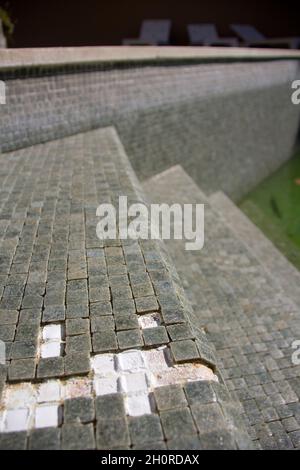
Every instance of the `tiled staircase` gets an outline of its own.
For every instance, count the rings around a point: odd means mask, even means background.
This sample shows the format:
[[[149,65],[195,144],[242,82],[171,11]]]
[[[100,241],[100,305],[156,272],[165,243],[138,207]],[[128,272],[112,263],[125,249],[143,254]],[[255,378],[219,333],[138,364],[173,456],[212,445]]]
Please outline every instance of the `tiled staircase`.
[[[300,340],[299,274],[264,236],[221,192],[208,199],[180,166],[176,166],[146,181],[143,186],[151,203],[205,203],[205,242],[202,251],[185,251],[183,241],[171,240],[166,243],[194,310],[195,322],[205,330],[216,348],[222,374],[229,389],[237,395],[243,407],[250,434],[257,448],[270,449],[291,449],[300,447],[300,366],[292,363],[293,342]]]
[[[239,404],[230,393],[223,381],[213,348],[205,334],[199,306],[193,311],[182,287],[181,281],[163,243],[150,240],[100,240],[96,234],[98,219],[96,212],[99,203],[111,203],[117,206],[119,196],[128,196],[128,204],[145,200],[142,190],[114,128],[103,128],[0,155],[1,164],[0,223],[0,338],[6,347],[6,363],[0,365],[0,449],[244,449],[252,447]]]
[[[0,412],[0,449],[226,449],[292,449],[300,447],[300,366],[292,362],[293,342],[300,339],[299,273],[221,191],[208,198],[180,166],[175,166],[140,184],[136,177],[115,129],[107,127],[1,155],[0,294],[0,339],[6,343],[6,364],[0,366],[1,407]],[[112,240],[100,241],[96,235],[98,204],[110,202],[117,206],[119,195],[128,196],[128,203],[200,203],[205,205],[205,242],[202,250],[185,251],[185,240],[150,241]]]

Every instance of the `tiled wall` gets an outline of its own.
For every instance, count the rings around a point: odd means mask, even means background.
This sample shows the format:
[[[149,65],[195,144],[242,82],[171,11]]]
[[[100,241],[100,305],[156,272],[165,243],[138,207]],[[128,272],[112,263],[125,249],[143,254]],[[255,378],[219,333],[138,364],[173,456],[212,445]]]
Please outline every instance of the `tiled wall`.
[[[300,107],[291,104],[291,83],[297,76],[299,65],[297,61],[274,61],[266,62],[161,65],[155,64],[107,66],[100,65],[63,67],[50,69],[23,69],[16,71],[0,72],[0,78],[7,83],[7,104],[0,107],[0,150],[6,151],[42,142],[102,126],[114,124],[117,129],[138,176],[143,179],[179,162],[207,193],[221,188],[236,199],[240,197],[276,168],[290,156],[297,132]]]

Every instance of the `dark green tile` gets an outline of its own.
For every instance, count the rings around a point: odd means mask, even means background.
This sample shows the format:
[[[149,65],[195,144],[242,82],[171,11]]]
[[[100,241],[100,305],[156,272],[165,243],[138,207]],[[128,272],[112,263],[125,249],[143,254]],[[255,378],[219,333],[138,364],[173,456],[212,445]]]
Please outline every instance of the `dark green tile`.
[[[96,397],[95,402],[96,416],[98,420],[105,419],[116,419],[125,418],[126,413],[125,411],[123,395],[120,393],[115,393]]]
[[[84,423],[93,422],[95,414],[94,406],[94,402],[92,398],[86,397],[79,397],[65,400],[64,405],[64,423],[79,422]]]
[[[118,331],[117,335],[119,347],[121,349],[127,349],[132,348],[139,347],[143,346],[143,342],[140,330],[137,329],[135,330]]]
[[[158,327],[148,328],[142,330],[145,344],[147,346],[153,346],[163,344],[165,344],[169,342],[169,338],[165,327],[163,326],[156,326]]]
[[[196,346],[195,342],[191,340],[181,340],[183,341],[178,341],[170,343],[170,346],[172,354],[174,358],[175,362],[184,362],[199,359],[199,353]]]
[[[186,324],[175,324],[167,327],[168,332],[172,340],[174,341],[178,340],[191,339],[195,338],[195,336],[191,330],[190,326]]]
[[[20,359],[12,360],[9,367],[8,372],[9,381],[10,380],[26,380],[33,379],[35,376],[35,370],[36,366],[35,364],[35,360],[31,358],[27,359]]]
[[[181,437],[186,434],[186,435],[195,434],[197,431],[189,408],[181,408],[161,412],[160,415],[164,433],[167,439],[172,439],[176,438]]]
[[[144,444],[159,441],[163,441],[163,435],[159,417],[153,414],[151,415],[147,415],[129,418],[129,428],[132,444]]]
[[[187,405],[187,403],[183,389],[181,385],[174,384],[176,385],[170,385],[159,387],[154,389],[154,395],[158,409],[162,411],[163,410],[167,410],[175,408],[181,408]]]
[[[94,333],[92,336],[93,351],[95,352],[99,352],[114,351],[118,349],[117,341],[115,332],[114,331],[106,330],[108,331]]]
[[[62,449],[67,450],[88,450],[95,449],[95,445],[94,428],[93,424],[84,424],[64,424],[62,427]]]

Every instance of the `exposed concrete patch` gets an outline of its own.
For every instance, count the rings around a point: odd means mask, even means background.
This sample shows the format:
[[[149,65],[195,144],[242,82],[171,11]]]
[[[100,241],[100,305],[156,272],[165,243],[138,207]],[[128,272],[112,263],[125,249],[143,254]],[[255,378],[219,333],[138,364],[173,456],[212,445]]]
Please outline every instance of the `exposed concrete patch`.
[[[87,397],[92,396],[92,381],[89,377],[70,378],[62,383],[62,398],[67,399],[79,397]]]
[[[86,377],[76,377],[65,380],[55,379],[47,381],[41,384],[26,383],[14,384],[7,384],[4,391],[0,414],[0,432],[7,432],[54,426],[59,426],[61,421],[61,407],[65,399],[80,397],[91,397],[120,392],[124,395],[127,415],[136,416],[153,413],[154,407],[151,397],[154,389],[159,386],[168,385],[200,380],[217,381],[217,377],[210,368],[199,363],[189,363],[178,365],[173,363],[168,347],[163,346],[156,349],[142,350],[130,350],[117,354],[102,354],[91,357],[92,376]],[[51,341],[57,339],[58,329],[51,328],[43,332],[43,339]]]
[[[160,326],[161,322],[161,318],[159,313],[157,312],[153,313],[151,313],[143,315],[141,315],[138,319],[139,325],[141,329],[157,327],[158,326]]]
[[[60,401],[62,397],[62,388],[60,383],[56,380],[52,380],[44,383],[39,386],[38,391],[38,395],[37,399],[38,403],[50,402],[55,401]]]
[[[200,363],[173,364],[170,354],[169,349],[165,347],[161,347],[161,348],[143,351],[143,355],[145,358],[146,363],[150,370],[153,378],[153,385],[156,386],[167,385],[189,381],[208,380],[216,381],[218,380],[216,376],[210,368]]]

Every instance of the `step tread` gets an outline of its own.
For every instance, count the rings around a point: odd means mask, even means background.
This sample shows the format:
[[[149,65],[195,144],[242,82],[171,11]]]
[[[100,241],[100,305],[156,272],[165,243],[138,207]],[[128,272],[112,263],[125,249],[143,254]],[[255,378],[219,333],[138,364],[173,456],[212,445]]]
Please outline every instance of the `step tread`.
[[[237,207],[225,193],[220,191],[213,194],[209,197],[209,201],[213,206],[227,222],[235,233],[255,254],[263,265],[273,277],[277,283],[300,308],[300,274],[296,267],[287,259],[253,222]]]
[[[292,363],[293,342],[300,338],[300,310],[291,299],[281,290],[258,260],[211,205],[202,192],[181,167],[176,166],[146,182],[143,187],[152,203],[205,203],[205,242],[202,251],[184,251],[183,241],[175,240],[166,241],[170,252],[188,295],[198,315],[197,322],[203,326],[216,347],[223,375],[229,388],[237,394],[244,409],[251,436],[260,448],[297,447],[297,443],[282,426],[281,417],[293,413],[300,429],[299,411],[300,381],[300,368]]]

